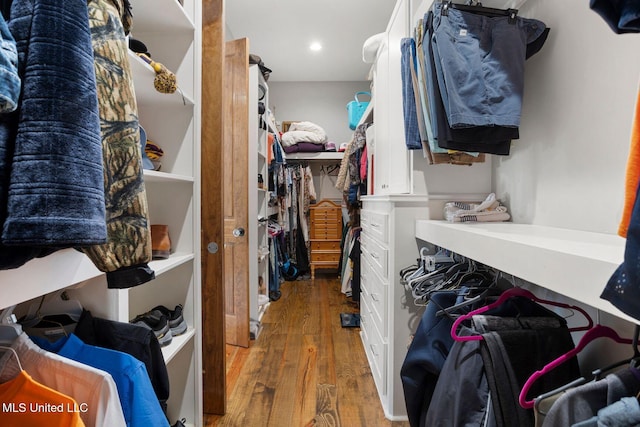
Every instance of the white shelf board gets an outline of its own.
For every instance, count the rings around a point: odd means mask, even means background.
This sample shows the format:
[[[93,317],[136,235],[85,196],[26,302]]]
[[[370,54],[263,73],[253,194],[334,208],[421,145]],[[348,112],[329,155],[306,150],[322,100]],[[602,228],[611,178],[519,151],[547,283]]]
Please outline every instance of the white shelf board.
[[[295,153],[285,153],[286,159],[287,161],[292,160],[323,161],[324,160],[340,160],[344,157],[344,152],[299,152]]]
[[[194,338],[196,329],[189,327],[187,331],[182,334],[177,336],[173,336],[171,343],[161,349],[165,363],[169,363],[173,358],[188,342]]]
[[[621,318],[636,323],[640,322],[623,313],[606,300],[599,297],[610,277],[623,260],[624,255],[625,239],[614,235],[527,224],[506,223],[453,223],[435,220],[417,220],[416,225],[416,237],[537,285]]]
[[[0,300],[5,308],[82,282],[99,276],[103,274],[94,265],[86,255],[73,249],[64,249],[42,258],[33,259],[19,268],[0,271]]]
[[[194,253],[176,252],[171,254],[169,258],[160,260],[154,260],[149,263],[149,267],[154,270],[156,276],[164,273],[164,272],[172,270],[180,265],[190,261],[194,259]]]
[[[77,285],[105,274],[97,269],[92,262],[85,254],[73,249],[63,249],[42,258],[35,258],[19,268],[0,271],[0,300],[3,304],[3,308],[18,304],[46,294]],[[152,260],[149,264],[157,276],[195,258],[193,253],[174,253],[167,260]],[[11,283],[15,286],[7,286]]]
[[[145,169],[143,172],[145,182],[176,182],[193,183],[195,178],[191,176],[175,174]]]

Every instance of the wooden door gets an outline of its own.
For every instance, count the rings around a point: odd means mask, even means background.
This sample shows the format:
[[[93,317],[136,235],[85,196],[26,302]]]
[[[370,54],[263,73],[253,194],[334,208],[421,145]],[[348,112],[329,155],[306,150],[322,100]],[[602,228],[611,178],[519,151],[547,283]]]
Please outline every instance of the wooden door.
[[[223,9],[223,0],[202,0],[202,57],[201,150],[202,250],[202,328],[203,409],[206,414],[224,414],[226,410],[226,367],[224,289],[223,285],[224,271],[223,251],[218,249],[223,243],[223,197],[220,184],[222,180],[223,153],[221,141],[223,137],[223,103],[224,37],[225,27]]]
[[[223,102],[223,153],[224,161],[222,182],[224,221],[224,279],[225,293],[226,339],[228,344],[248,347],[250,338],[249,319],[249,279],[248,256],[249,252],[248,235],[248,171],[249,167],[248,138],[249,113],[248,100],[249,91],[248,38],[226,42],[225,51]]]

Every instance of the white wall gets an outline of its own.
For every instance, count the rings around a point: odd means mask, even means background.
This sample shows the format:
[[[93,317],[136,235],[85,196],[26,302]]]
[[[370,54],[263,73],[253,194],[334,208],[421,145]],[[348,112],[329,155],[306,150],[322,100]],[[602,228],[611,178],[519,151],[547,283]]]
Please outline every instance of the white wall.
[[[521,139],[513,142],[510,157],[493,156],[493,187],[498,197],[508,205],[515,222],[528,223],[615,234],[622,213],[625,170],[640,69],[640,34],[615,35],[599,15],[589,9],[587,0],[528,0],[521,10],[521,15],[542,20],[552,30],[541,51],[527,61],[525,72],[525,89],[520,133]],[[598,339],[580,354],[581,367],[586,371],[629,356],[631,348]],[[591,309],[592,318],[616,329],[621,336],[630,337],[633,331],[631,324]],[[567,300],[552,292],[533,287],[540,298]],[[558,280],[572,280],[568,277]]]
[[[271,110],[275,115],[277,121],[310,121],[322,127],[327,133],[329,140],[336,142],[338,146],[342,142],[349,142],[354,132],[348,128],[348,119],[346,107],[347,103],[354,99],[355,93],[359,91],[370,91],[370,82],[364,81],[362,82],[268,82],[269,88],[269,101]],[[369,98],[364,96],[358,99],[365,101]]]
[[[630,132],[640,73],[640,35],[616,35],[596,13],[590,10],[586,0],[529,0],[521,10],[521,15],[539,19],[552,29],[541,51],[527,61],[525,73],[525,88],[520,139],[513,143],[510,157],[493,157],[493,185],[498,197],[509,205],[514,221],[609,233],[615,233],[621,215],[624,189],[624,174],[629,144]]]

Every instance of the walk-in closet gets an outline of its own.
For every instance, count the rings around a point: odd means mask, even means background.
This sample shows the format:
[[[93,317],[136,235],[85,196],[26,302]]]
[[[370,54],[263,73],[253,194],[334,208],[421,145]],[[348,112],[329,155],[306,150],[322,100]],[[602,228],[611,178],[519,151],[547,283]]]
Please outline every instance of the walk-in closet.
[[[200,426],[533,427],[640,426],[640,204],[640,8],[635,0],[366,0],[303,2],[292,0],[6,0],[0,18],[0,424],[4,426]]]

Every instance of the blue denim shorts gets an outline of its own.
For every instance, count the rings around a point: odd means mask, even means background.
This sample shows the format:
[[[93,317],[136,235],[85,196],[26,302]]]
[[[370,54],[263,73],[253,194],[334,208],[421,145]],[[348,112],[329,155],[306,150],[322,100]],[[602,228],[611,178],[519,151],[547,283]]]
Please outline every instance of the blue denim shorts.
[[[492,126],[519,127],[522,103],[524,82],[524,67],[527,46],[543,34],[547,26],[541,21],[516,17],[515,22],[510,22],[508,17],[489,17],[450,8],[447,16],[442,16],[442,3],[435,3],[434,8],[434,31],[432,39],[437,78],[449,123],[452,128],[460,128],[474,126]]]

